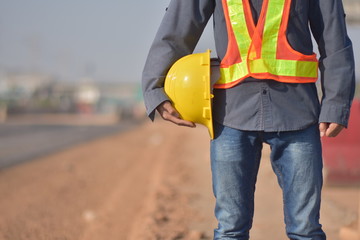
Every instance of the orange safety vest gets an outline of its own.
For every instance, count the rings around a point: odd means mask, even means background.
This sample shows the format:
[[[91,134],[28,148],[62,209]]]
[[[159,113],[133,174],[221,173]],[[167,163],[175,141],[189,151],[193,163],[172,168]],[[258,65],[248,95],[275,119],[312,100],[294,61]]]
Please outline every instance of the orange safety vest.
[[[229,88],[235,86],[247,77],[253,77],[259,79],[271,79],[282,82],[291,83],[303,83],[316,82],[318,75],[318,61],[314,52],[312,55],[305,55],[293,49],[287,40],[286,33],[290,11],[291,0],[264,0],[257,25],[255,26],[250,7],[249,0],[222,0],[228,35],[228,45],[226,54],[220,64],[220,78],[213,87],[218,88]]]

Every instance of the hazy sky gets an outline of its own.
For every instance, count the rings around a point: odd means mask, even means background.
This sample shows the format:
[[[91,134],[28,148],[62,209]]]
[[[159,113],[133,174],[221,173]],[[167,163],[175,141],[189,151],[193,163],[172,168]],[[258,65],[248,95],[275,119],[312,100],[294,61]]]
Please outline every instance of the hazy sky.
[[[64,0],[60,1],[50,0],[0,0],[0,70],[23,71],[35,71],[46,72],[64,79],[72,81],[84,76],[91,76],[98,80],[111,81],[140,81],[141,72],[148,50],[168,4],[169,0],[157,0],[153,1],[145,0],[136,1],[130,0]]]
[[[130,0],[15,0],[0,0],[0,70],[13,71],[32,71],[45,72],[67,81],[75,81],[82,77],[89,76],[99,81],[140,81],[141,73],[150,45],[170,0],[142,0],[138,1]],[[210,23],[196,51],[203,51],[208,48],[214,50],[211,28]],[[354,44],[359,54],[360,29],[356,28]]]

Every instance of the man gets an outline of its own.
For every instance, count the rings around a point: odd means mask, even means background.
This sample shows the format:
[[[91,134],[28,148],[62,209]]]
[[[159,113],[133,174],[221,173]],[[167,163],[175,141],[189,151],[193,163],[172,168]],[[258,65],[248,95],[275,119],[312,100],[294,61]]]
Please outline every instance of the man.
[[[261,155],[262,143],[271,145],[271,162],[283,193],[286,230],[289,239],[304,240],[322,240],[327,238],[319,222],[320,202],[322,183],[322,162],[320,136],[336,137],[347,124],[355,85],[353,50],[351,42],[347,35],[345,23],[345,16],[341,0],[172,0],[167,10],[150,50],[143,72],[143,87],[145,103],[149,117],[153,120],[156,109],[163,118],[180,126],[195,127],[194,123],[182,119],[171,104],[163,89],[165,75],[172,64],[181,57],[192,53],[210,17],[213,16],[214,34],[221,75],[214,87],[213,112],[215,138],[211,142],[211,162],[214,194],[216,198],[215,214],[218,220],[218,227],[214,232],[214,239],[239,240],[248,239],[253,217],[255,184]],[[319,68],[321,75],[322,100],[320,104],[315,83]],[[316,39],[320,55],[318,61],[313,51],[311,35]]]

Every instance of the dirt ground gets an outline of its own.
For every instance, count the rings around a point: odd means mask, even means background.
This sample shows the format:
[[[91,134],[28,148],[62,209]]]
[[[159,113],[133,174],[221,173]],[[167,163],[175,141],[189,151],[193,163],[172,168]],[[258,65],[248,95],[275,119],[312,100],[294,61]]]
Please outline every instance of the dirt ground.
[[[0,240],[151,240],[191,240],[212,239],[212,234],[216,224],[213,214],[214,200],[211,188],[211,176],[209,162],[209,140],[206,129],[200,126],[195,129],[177,127],[159,120],[156,124],[148,122],[131,131],[100,139],[30,162],[0,171]],[[269,149],[265,147],[258,180],[256,196],[256,210],[251,239],[256,240],[271,239],[282,240],[286,239],[282,215],[281,194],[269,162]],[[339,229],[356,221],[358,209],[358,190],[351,188],[337,188],[325,187],[323,195],[321,219],[329,240],[339,240]]]

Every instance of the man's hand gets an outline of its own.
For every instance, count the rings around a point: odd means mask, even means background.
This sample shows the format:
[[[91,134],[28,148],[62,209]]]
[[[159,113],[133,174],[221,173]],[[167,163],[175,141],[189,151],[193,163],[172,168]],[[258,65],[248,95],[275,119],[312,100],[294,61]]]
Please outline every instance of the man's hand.
[[[329,123],[323,122],[319,124],[320,135],[321,137],[325,136],[330,137],[335,137],[343,130],[344,126],[336,123]]]
[[[192,127],[192,128],[196,127],[195,123],[181,119],[179,114],[169,101],[166,101],[162,103],[156,108],[159,113],[164,120],[169,121],[176,124],[180,126]]]

